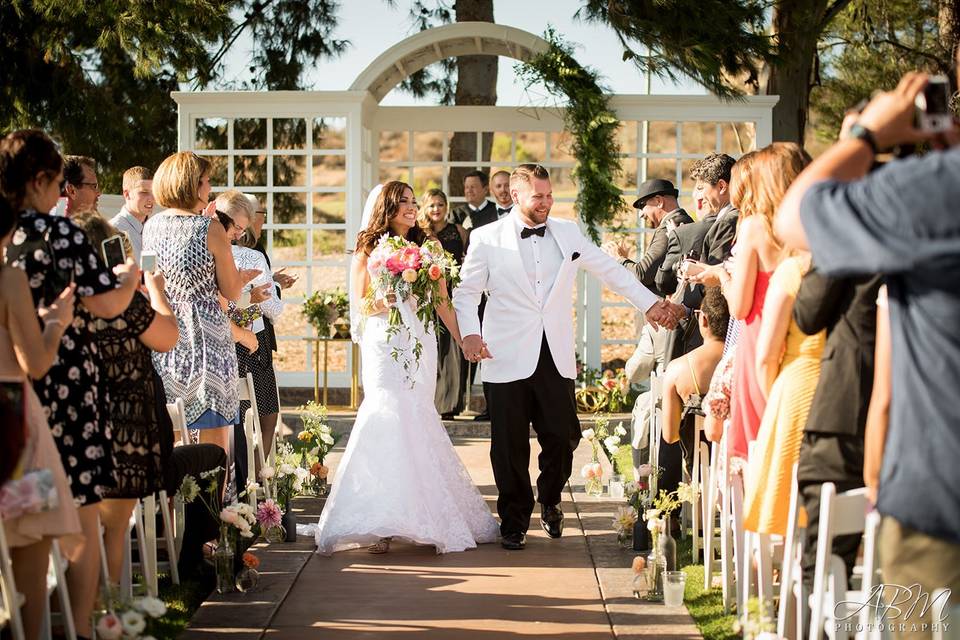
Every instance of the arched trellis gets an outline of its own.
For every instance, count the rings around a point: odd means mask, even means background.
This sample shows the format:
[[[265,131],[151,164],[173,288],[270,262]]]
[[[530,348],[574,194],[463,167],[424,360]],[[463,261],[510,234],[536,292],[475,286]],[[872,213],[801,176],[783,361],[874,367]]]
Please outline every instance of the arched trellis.
[[[312,347],[301,340],[312,332],[298,316],[299,302],[313,291],[346,284],[347,256],[357,232],[364,196],[379,180],[401,176],[420,188],[430,179],[444,187],[450,166],[507,167],[525,158],[537,159],[561,177],[575,165],[554,143],[563,131],[562,111],[515,106],[411,107],[380,106],[380,100],[409,74],[444,58],[481,53],[525,60],[550,46],[542,37],[509,26],[478,22],[453,24],[421,32],[383,51],[345,91],[215,92],[173,92],[179,111],[179,147],[195,151],[217,162],[216,188],[237,187],[264,197],[269,214],[265,230],[275,263],[301,276],[300,285],[284,297],[290,304],[278,325],[280,383],[285,386],[311,386]],[[749,137],[745,150],[771,142],[773,96],[760,96],[729,104],[711,96],[615,95],[610,102],[622,124],[624,164],[628,175],[623,187],[627,200],[646,176],[671,177],[684,191],[690,188],[684,181],[689,164],[707,151],[720,150],[738,155],[741,150],[728,129]],[[586,364],[598,367],[603,350],[622,340],[601,335],[601,320],[625,303],[604,300],[600,285],[584,274],[579,282],[577,303],[578,347]],[[507,151],[490,161],[452,162],[446,152],[450,132],[495,132]],[[652,129],[666,131],[673,147],[660,149],[639,142]],[[276,131],[289,131],[292,121],[303,136],[278,147]],[[689,143],[688,127],[711,130],[716,125],[715,137],[707,140],[701,130],[699,147]],[[407,149],[401,154],[387,155],[387,143],[400,135]],[[442,140],[441,149],[425,154],[418,146],[421,139]],[[572,197],[560,196],[557,207],[559,215],[572,211]],[[520,138],[542,140],[541,150],[520,147]],[[349,372],[331,374],[331,385],[346,386]],[[264,133],[252,143],[247,133],[252,123]],[[289,180],[291,165],[297,178]]]

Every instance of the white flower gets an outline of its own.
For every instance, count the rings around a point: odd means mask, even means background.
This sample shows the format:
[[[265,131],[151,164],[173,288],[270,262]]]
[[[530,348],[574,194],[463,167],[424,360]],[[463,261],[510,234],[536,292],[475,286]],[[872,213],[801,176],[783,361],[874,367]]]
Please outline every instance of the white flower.
[[[582,437],[588,441],[592,441],[595,437],[595,433],[594,429],[588,429],[582,432]]]
[[[678,499],[682,502],[695,503],[699,492],[691,485],[682,482],[678,484],[677,495]]]
[[[660,524],[659,520],[655,519],[647,519],[647,527],[650,532],[658,532],[660,528]]]
[[[274,477],[275,471],[273,467],[268,466],[264,466],[261,470],[261,479],[268,480]]]
[[[644,519],[648,521],[657,520],[659,517],[660,513],[658,509],[647,509],[644,515]]]
[[[184,503],[188,504],[193,502],[200,493],[200,489],[194,478],[187,474],[183,479],[180,489],[180,494]]]
[[[628,530],[633,527],[637,519],[636,511],[631,507],[619,507],[615,515],[613,522],[613,528],[619,532]]]
[[[167,608],[164,602],[160,599],[148,596],[145,596],[135,601],[135,606],[152,618],[159,618],[166,614]]]
[[[282,462],[279,467],[278,472],[281,477],[290,475],[294,473],[295,467],[287,462]]]
[[[334,444],[334,440],[332,436],[326,433],[321,433],[319,437],[321,441],[329,445],[333,445]]]
[[[95,627],[97,637],[106,640],[119,640],[123,633],[123,624],[118,617],[110,612],[100,618]]]
[[[121,621],[124,633],[129,636],[134,637],[138,636],[146,627],[146,622],[142,614],[134,610],[128,610],[121,615]]]
[[[618,436],[624,436],[627,434],[627,430],[623,427],[623,422],[621,421],[614,430],[614,434]]]

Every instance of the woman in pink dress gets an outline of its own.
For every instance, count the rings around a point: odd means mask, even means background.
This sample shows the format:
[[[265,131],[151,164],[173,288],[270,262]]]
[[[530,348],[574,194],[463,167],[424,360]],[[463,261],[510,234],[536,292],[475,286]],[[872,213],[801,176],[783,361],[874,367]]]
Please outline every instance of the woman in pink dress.
[[[731,201],[740,212],[734,255],[727,263],[697,270],[698,264],[687,271],[691,280],[710,286],[720,286],[727,300],[731,316],[742,321],[732,373],[732,388],[727,452],[731,456],[747,458],[749,443],[756,439],[766,401],[757,379],[755,362],[757,337],[760,329],[762,310],[770,277],[785,254],[772,233],[772,220],[785,189],[810,161],[808,154],[793,143],[774,143],[762,149],[746,154],[734,165],[731,175]]]

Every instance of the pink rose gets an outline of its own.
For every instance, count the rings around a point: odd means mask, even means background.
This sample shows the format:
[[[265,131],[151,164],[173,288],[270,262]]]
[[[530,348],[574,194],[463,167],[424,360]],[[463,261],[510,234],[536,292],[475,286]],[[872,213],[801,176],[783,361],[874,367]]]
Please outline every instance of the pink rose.
[[[224,522],[228,524],[235,525],[238,523],[239,517],[235,511],[225,508],[220,512],[220,519]]]
[[[442,275],[442,268],[438,265],[434,264],[429,267],[428,271],[428,275],[430,279],[434,281],[439,280]]]
[[[400,250],[400,261],[404,268],[411,269],[419,269],[421,263],[420,250],[416,247],[408,247]]]
[[[96,626],[97,636],[105,640],[119,640],[123,634],[123,626],[121,621],[115,614],[109,613],[100,618]]]
[[[405,268],[400,259],[399,253],[395,253],[388,258],[385,264],[388,270],[394,275],[399,275]]]

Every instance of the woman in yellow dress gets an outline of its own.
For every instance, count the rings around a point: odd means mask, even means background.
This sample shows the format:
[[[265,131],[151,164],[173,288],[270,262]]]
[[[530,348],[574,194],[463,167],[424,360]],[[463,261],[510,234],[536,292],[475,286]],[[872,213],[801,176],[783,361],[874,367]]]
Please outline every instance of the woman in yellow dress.
[[[820,360],[825,341],[825,331],[809,337],[803,333],[792,318],[793,305],[804,273],[809,269],[810,255],[803,253],[786,258],[775,270],[765,299],[756,355],[757,381],[767,400],[757,438],[749,457],[745,481],[744,528],[752,532],[785,535],[787,526],[793,466],[798,458],[801,440],[820,373]]]

